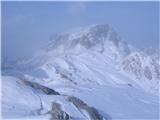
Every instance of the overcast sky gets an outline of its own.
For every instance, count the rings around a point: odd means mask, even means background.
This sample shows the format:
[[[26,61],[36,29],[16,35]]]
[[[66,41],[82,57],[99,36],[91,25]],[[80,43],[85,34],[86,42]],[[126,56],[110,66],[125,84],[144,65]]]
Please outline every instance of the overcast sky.
[[[54,33],[65,31],[69,29],[94,24],[104,24],[106,23],[111,25],[124,40],[133,45],[139,48],[149,47],[158,48],[159,43],[158,42],[158,33],[159,35],[158,26],[158,2],[2,2],[2,59],[6,58],[9,59],[14,59],[18,57],[28,56],[34,51],[40,47],[45,45],[51,35]]]

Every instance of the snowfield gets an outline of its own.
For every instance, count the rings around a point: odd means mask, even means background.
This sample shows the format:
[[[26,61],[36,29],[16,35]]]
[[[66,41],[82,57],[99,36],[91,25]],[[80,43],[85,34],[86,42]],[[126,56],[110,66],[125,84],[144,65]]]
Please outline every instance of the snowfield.
[[[92,25],[92,26],[82,29],[78,32],[64,33],[58,34],[54,36],[45,49],[40,51],[28,60],[18,60],[16,64],[12,65],[8,63],[2,68],[2,117],[5,119],[15,118],[16,119],[31,119],[70,120],[117,120],[121,119],[132,120],[159,120],[159,76],[160,62],[158,58],[159,54],[156,52],[151,55],[137,49],[123,41],[119,35],[108,25]]]

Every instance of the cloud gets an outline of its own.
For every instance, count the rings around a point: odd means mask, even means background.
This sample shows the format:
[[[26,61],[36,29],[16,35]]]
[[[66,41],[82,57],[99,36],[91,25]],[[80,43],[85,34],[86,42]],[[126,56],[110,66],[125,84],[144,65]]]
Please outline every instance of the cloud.
[[[9,28],[16,28],[23,27],[27,25],[28,26],[29,25],[33,25],[35,22],[34,16],[30,14],[13,14],[15,15],[3,16],[2,14],[2,19],[3,23],[2,21],[2,26]]]
[[[71,3],[68,7],[68,11],[70,14],[77,15],[84,13],[86,10],[86,4],[83,2],[74,2],[76,3]]]

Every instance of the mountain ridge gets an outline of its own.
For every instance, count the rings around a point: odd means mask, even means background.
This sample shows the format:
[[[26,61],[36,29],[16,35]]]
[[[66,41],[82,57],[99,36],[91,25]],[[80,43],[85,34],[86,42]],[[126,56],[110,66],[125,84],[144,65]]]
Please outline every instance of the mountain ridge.
[[[160,72],[159,71],[160,67],[159,54],[152,54],[156,52],[149,52],[141,51],[128,44],[108,25],[92,25],[91,27],[87,27],[83,30],[75,33],[74,32],[57,34],[52,39],[45,48],[40,50],[29,59],[24,59],[13,62],[2,69],[2,94],[3,92],[2,101],[2,114],[4,118],[20,118],[49,119],[68,120],[73,120],[86,119],[90,120],[99,119],[106,120],[117,119],[135,119],[139,118],[142,119],[158,119],[158,104],[159,76]]]

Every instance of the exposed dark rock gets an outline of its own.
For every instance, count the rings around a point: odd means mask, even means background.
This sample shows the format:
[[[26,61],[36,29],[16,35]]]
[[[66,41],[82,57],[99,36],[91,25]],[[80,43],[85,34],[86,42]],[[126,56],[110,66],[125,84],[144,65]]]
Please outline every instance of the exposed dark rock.
[[[73,80],[68,76],[64,74],[61,73],[61,75],[60,73],[61,77],[70,81],[74,84],[77,85],[76,81],[75,83],[74,81],[75,80]],[[69,74],[70,76],[72,75],[70,74]]]
[[[52,104],[52,108],[50,112],[49,112],[51,115],[51,119],[49,120],[70,120],[70,118],[69,114],[62,110],[61,105],[59,103],[53,102]]]
[[[144,69],[144,75],[147,79],[152,80],[152,73],[149,67],[147,65]]]
[[[133,87],[133,85],[129,83],[127,85],[131,87]]]
[[[23,80],[24,83],[29,86],[36,90],[40,91],[48,95],[59,95],[61,94],[52,89],[45,86],[43,86],[37,83],[25,80]]]
[[[82,112],[81,110],[84,109],[82,110],[86,110],[86,111],[89,115],[91,120],[103,120],[103,116],[99,114],[99,112],[93,107],[88,106],[88,105],[78,98],[71,96],[72,97],[68,97],[68,101],[71,102]]]

